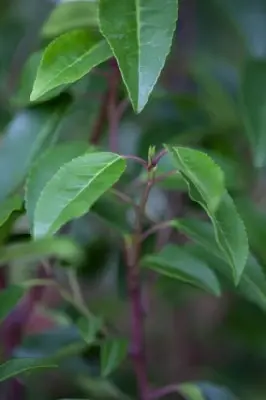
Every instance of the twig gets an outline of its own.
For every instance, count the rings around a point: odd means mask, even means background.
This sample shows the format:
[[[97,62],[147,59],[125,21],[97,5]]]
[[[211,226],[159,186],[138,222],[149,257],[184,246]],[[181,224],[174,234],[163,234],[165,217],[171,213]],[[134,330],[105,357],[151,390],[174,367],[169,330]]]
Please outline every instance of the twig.
[[[144,316],[142,304],[140,272],[140,268],[139,264],[141,253],[142,229],[142,217],[145,213],[146,204],[153,184],[154,175],[152,170],[144,190],[139,208],[136,214],[136,221],[132,240],[126,240],[125,246],[126,248],[126,258],[128,270],[127,276],[128,280],[129,293],[131,304],[131,332],[132,350],[131,354],[135,371],[139,392],[140,400],[148,400],[149,396],[149,388],[147,376],[145,343],[144,324]]]
[[[137,156],[133,155],[122,155],[123,158],[135,161],[136,162],[143,166],[146,169],[148,169],[148,165],[146,161],[143,159]]]
[[[142,241],[146,240],[150,235],[159,231],[163,229],[169,228],[171,226],[171,222],[173,221],[169,220],[171,221],[164,221],[152,226],[152,227],[146,230],[142,235]]]
[[[163,156],[167,154],[168,151],[165,149],[161,150],[152,160],[151,163],[150,168],[152,168],[156,167],[159,162]]]

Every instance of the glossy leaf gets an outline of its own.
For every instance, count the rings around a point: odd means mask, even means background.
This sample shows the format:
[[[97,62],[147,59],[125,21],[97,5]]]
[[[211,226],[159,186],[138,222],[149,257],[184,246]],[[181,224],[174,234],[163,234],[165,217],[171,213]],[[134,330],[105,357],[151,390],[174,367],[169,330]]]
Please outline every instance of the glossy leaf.
[[[30,99],[34,101],[41,97],[46,93],[62,85],[70,84],[77,81],[89,72],[93,68],[111,57],[112,54],[108,44],[105,40],[100,40],[86,30],[76,30],[65,34],[55,39],[45,50],[40,64],[37,73]]]
[[[167,56],[170,50],[176,24],[178,7],[177,0],[168,0],[163,3],[158,0],[129,0],[125,1],[117,0],[100,0],[99,9],[100,29],[110,45],[118,62],[121,73],[133,106],[136,112],[140,112],[144,107],[164,65]]]
[[[1,264],[12,261],[21,259],[28,260],[39,260],[45,257],[53,255],[65,260],[72,262],[77,262],[80,258],[82,254],[80,248],[71,240],[67,238],[59,237],[49,238],[41,239],[34,241],[30,241],[13,244],[10,244],[0,248],[0,262]]]
[[[171,148],[170,150],[175,164],[179,171],[182,173],[188,184],[191,199],[199,203],[205,210],[211,220],[213,226],[215,239],[224,257],[232,268],[233,278],[236,284],[238,283],[245,266],[248,253],[248,240],[244,224],[237,211],[233,201],[229,195],[225,190],[223,184],[223,175],[219,167],[207,156],[202,153],[195,150],[178,148]]]
[[[250,59],[247,63],[244,73],[242,85],[242,106],[243,108],[242,113],[246,129],[246,132],[252,147],[254,163],[255,167],[264,167],[266,159],[265,153],[266,139],[265,129],[266,131],[266,116],[265,112],[266,106],[266,95],[263,82],[266,80],[266,64],[265,60],[257,59]]]
[[[93,316],[89,317],[91,318],[87,318],[83,317],[79,319],[77,325],[79,329],[81,335],[84,340],[87,344],[92,344],[95,340],[97,338],[97,334],[103,324],[103,322],[101,318]]]
[[[16,376],[26,372],[41,368],[54,368],[57,366],[42,360],[31,358],[23,358],[19,359],[12,359],[3,364],[0,365],[0,382],[4,381],[8,379]]]
[[[212,212],[216,210],[225,191],[224,180],[224,175],[219,166],[215,164],[213,160],[206,154],[200,151],[183,147],[168,147],[171,157],[172,155],[173,164],[184,177],[188,184],[192,198],[195,190],[199,193],[201,205]]]
[[[163,275],[173,278],[200,288],[217,296],[220,296],[220,288],[218,280],[212,270],[210,270],[207,264],[189,254],[190,253],[174,245],[167,245],[158,253],[145,256],[142,261],[142,264]]]
[[[25,197],[27,213],[31,228],[33,224],[33,218],[36,204],[43,189],[48,182],[59,169],[61,166],[75,158],[85,153],[90,148],[86,142],[68,142],[66,143],[60,144],[48,150],[36,161],[30,171],[27,181]]]
[[[22,200],[21,196],[17,195],[15,195],[13,196],[8,198],[2,202],[0,204],[0,226],[1,226],[7,221],[10,216],[14,211],[18,211],[21,209],[22,205]]]
[[[36,106],[20,112],[17,115],[8,127],[6,132],[1,139],[0,152],[0,167],[1,171],[8,171],[8,174],[1,174],[0,179],[0,201],[5,199],[9,195],[18,187],[21,185],[32,163],[41,152],[57,140],[56,130],[60,123],[68,105],[70,100],[68,96],[63,96],[60,98],[43,105]]]
[[[106,377],[118,367],[124,359],[126,357],[128,348],[128,344],[127,340],[123,339],[108,339],[101,345],[101,373],[103,377]]]
[[[60,2],[54,9],[43,27],[42,31],[42,35],[46,37],[51,37],[59,35],[67,31],[78,28],[93,27],[97,27],[98,23],[97,15],[98,9],[98,5],[96,1],[91,1],[77,0],[79,1],[64,2]]]
[[[36,206],[34,217],[34,236],[37,237],[54,234],[61,226],[72,219],[79,217],[88,212],[91,206],[109,189],[115,184],[122,174],[126,166],[125,160],[116,154],[106,152],[87,154],[74,159],[70,162],[65,164],[53,177],[46,185],[41,194]]]
[[[0,324],[8,315],[20,301],[23,297],[26,290],[21,287],[13,285],[12,285],[7,288],[0,291]]]

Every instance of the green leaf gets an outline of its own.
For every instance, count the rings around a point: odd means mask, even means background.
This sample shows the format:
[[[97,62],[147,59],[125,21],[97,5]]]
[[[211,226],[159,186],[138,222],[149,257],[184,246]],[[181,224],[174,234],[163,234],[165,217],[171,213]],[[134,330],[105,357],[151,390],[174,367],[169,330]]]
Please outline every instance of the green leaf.
[[[49,149],[36,161],[31,169],[27,180],[25,197],[27,213],[31,228],[33,225],[33,218],[36,204],[43,189],[48,182],[59,169],[62,165],[83,154],[90,149],[90,148],[86,142],[66,142]]]
[[[245,269],[242,275],[238,286],[235,290],[242,295],[242,296],[258,306],[264,311],[266,311],[266,280],[265,276],[261,267],[253,256],[249,255],[246,265]],[[230,283],[231,272],[229,267],[227,263],[219,257],[212,253],[204,247],[200,247],[196,245],[186,245],[187,251],[194,256],[198,258],[209,265],[213,269],[225,277],[228,283]]]
[[[0,154],[0,167],[1,171],[8,171],[8,174],[1,173],[0,177],[0,202],[8,196],[20,186],[25,178],[28,171],[32,163],[41,152],[57,140],[56,131],[69,103],[69,96],[63,96],[59,99],[56,99],[44,105],[39,105],[20,112],[16,116],[7,129],[7,131],[1,139]]]
[[[200,151],[183,147],[171,147],[167,147],[169,152],[172,157],[173,163],[175,166],[185,178],[191,191],[191,196],[193,196],[195,190],[199,193],[200,199],[203,207],[205,207],[212,212],[216,210],[225,191],[224,178],[224,174],[218,165],[206,154]]]
[[[200,389],[196,384],[192,383],[184,383],[177,386],[177,391],[187,400],[205,400],[205,398],[202,393]]]
[[[21,287],[13,285],[12,285],[7,288],[0,291],[0,324],[8,315],[20,301],[23,297],[25,292],[25,289]]]
[[[254,253],[260,262],[263,266],[266,272],[266,249],[265,245],[266,237],[266,232],[265,228],[266,224],[266,214],[263,209],[263,207],[260,209],[252,200],[243,197],[236,200],[238,208],[240,211],[244,221],[248,234],[251,249]]]
[[[0,226],[2,226],[9,218],[14,211],[18,211],[21,209],[23,201],[22,200],[21,196],[17,195],[13,195],[13,196],[8,198],[2,202],[0,204]]]
[[[264,149],[266,145],[266,135],[265,131],[266,127],[266,95],[263,83],[266,79],[266,61],[259,59],[250,59],[247,63],[244,73],[242,84],[242,114],[246,129],[246,133],[251,144],[253,155],[254,165],[257,167],[262,167],[265,165],[266,157]]]
[[[84,340],[87,344],[91,344],[96,340],[97,336],[97,334],[101,328],[103,324],[103,320],[99,317],[92,316],[89,318],[82,317],[78,320],[77,325],[78,327],[81,335]]]
[[[21,73],[21,77],[19,81],[18,87],[14,96],[11,100],[18,106],[24,106],[30,104],[30,96],[32,89],[36,76],[37,70],[42,57],[42,51],[39,51],[32,54],[28,59],[25,64]]]
[[[79,385],[85,393],[86,393],[94,399],[99,399],[122,400],[133,400],[129,396],[124,393],[110,380],[94,377],[89,377],[87,373],[87,375],[83,375],[78,377],[78,381]]]
[[[110,188],[115,184],[122,174],[126,167],[125,160],[117,154],[103,152],[99,153],[86,154],[74,159],[60,168],[60,169],[46,185],[41,194],[36,206],[34,217],[34,236],[37,237],[54,234],[60,227],[72,219],[77,218],[88,212],[91,206]]]
[[[93,1],[80,1],[73,1],[62,3],[64,2],[59,3],[52,12],[49,17],[42,29],[42,35],[45,37],[50,37],[57,36],[70,30],[79,28],[92,27],[98,27],[98,17],[97,19],[98,6],[97,2]]]
[[[214,255],[223,259],[223,256],[215,240],[214,232],[212,226],[209,222],[194,219],[190,218],[183,218],[181,219],[170,221],[170,225],[177,230],[205,248]]]
[[[53,255],[65,260],[76,263],[80,260],[82,253],[79,247],[71,240],[67,238],[59,237],[55,237],[51,238],[47,238],[41,239],[35,241],[31,241],[7,245],[0,248],[0,264],[20,259],[28,260],[38,260],[43,258],[49,256]]]
[[[21,374],[22,373],[41,368],[54,368],[57,366],[42,360],[30,358],[23,358],[21,359],[12,359],[3,364],[0,365],[0,382],[4,381],[8,379],[16,376]]]
[[[170,50],[176,24],[178,7],[178,0],[168,0],[163,3],[159,0],[129,0],[125,1],[117,0],[100,0],[99,9],[100,29],[107,40],[118,62],[121,73],[133,106],[136,112],[140,112],[144,107],[164,65],[167,56]]]
[[[250,255],[247,261],[247,264],[239,285],[239,291],[242,295],[242,296],[246,298],[253,303],[259,306],[264,311],[266,311],[266,278],[261,267],[257,261],[254,257]]]
[[[183,148],[174,148],[169,149],[173,157],[173,160],[179,170],[183,175],[187,182],[191,199],[199,203],[205,210],[211,220],[214,231],[215,239],[224,257],[231,267],[235,283],[238,283],[245,266],[248,253],[248,240],[244,224],[237,211],[233,201],[229,195],[225,190],[222,171],[209,157],[202,153],[195,150]]]
[[[101,347],[101,375],[104,377],[108,376],[112,372],[119,366],[126,356],[128,348],[128,344],[127,340],[123,339],[107,339]]]
[[[142,260],[142,264],[161,274],[184,282],[200,288],[219,297],[220,293],[220,288],[218,280],[212,270],[210,270],[207,264],[198,259],[185,250],[175,245],[167,245],[158,253],[145,256]]]
[[[108,44],[105,40],[100,40],[86,30],[76,30],[65,34],[55,39],[45,50],[40,64],[38,69],[36,78],[30,98],[31,101],[35,101],[46,93],[62,85],[70,84],[78,80],[88,73],[93,68],[110,58],[112,54]]]

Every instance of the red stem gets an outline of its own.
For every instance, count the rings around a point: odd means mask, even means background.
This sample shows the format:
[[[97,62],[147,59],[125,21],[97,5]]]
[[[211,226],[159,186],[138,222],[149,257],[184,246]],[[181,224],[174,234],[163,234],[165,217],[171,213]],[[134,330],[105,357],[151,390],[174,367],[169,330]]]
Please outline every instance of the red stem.
[[[132,352],[131,354],[137,381],[140,400],[149,400],[149,386],[147,376],[146,356],[145,345],[144,322],[144,312],[142,304],[141,286],[140,267],[141,246],[142,238],[142,217],[145,213],[145,209],[149,194],[153,184],[153,172],[152,176],[148,181],[142,196],[141,202],[136,215],[136,222],[132,241],[126,243],[126,249],[128,273],[128,282],[129,294],[131,305],[131,330]]]

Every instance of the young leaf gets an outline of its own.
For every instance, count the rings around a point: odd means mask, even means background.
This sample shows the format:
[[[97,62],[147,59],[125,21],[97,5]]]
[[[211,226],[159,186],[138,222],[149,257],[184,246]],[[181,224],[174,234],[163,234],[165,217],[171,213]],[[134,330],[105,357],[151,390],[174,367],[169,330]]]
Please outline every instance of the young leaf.
[[[233,201],[229,195],[225,190],[223,183],[223,174],[219,167],[207,156],[202,153],[192,149],[178,148],[168,148],[173,157],[173,161],[188,183],[189,188],[189,192],[191,199],[199,203],[205,210],[212,222],[214,230],[215,239],[224,257],[232,268],[234,281],[237,285],[244,269],[248,253],[248,240],[244,224],[237,211]]]
[[[33,218],[36,205],[41,192],[47,183],[59,169],[62,165],[83,154],[90,149],[86,142],[66,142],[49,149],[36,161],[31,169],[27,180],[25,197],[27,214],[31,227],[33,223]]]
[[[34,236],[37,237],[54,234],[61,226],[72,219],[77,218],[88,212],[90,208],[96,201],[100,197],[110,188],[115,184],[122,174],[126,165],[124,159],[116,154],[106,152],[83,155],[62,166],[44,188],[37,203],[34,215]]]
[[[25,292],[25,289],[21,287],[13,285],[12,285],[7,288],[0,291],[0,323],[4,320],[13,309],[20,301],[23,297]]]
[[[185,250],[173,245],[167,245],[158,253],[145,256],[142,261],[142,264],[161,274],[184,282],[200,288],[219,297],[220,293],[220,288],[218,280],[215,275],[204,262],[194,257]]]
[[[12,359],[0,365],[0,382],[1,382],[13,377],[32,370],[40,368],[54,368],[57,366],[43,360],[30,358],[25,358],[19,359]]]
[[[0,226],[2,226],[8,219],[13,212],[16,211],[20,210],[22,206],[22,200],[21,196],[17,195],[13,195],[12,197],[8,198],[4,201],[0,203]]]
[[[192,198],[195,190],[199,193],[201,205],[214,213],[225,191],[224,178],[224,174],[218,165],[216,165],[208,155],[200,151],[182,147],[168,147],[168,151],[172,157],[173,163],[188,183]]]
[[[140,112],[144,107],[164,65],[167,56],[170,50],[176,24],[178,7],[177,0],[168,0],[163,3],[158,0],[129,0],[125,1],[117,0],[100,0],[99,9],[100,29],[110,45],[118,62],[121,73],[133,106],[136,112]]]
[[[78,1],[63,2],[59,3],[52,12],[50,16],[43,27],[42,32],[43,37],[50,37],[57,36],[73,29],[89,27],[98,27],[98,20],[97,15],[98,9],[98,5],[96,1],[92,1],[76,0]]]
[[[30,98],[31,101],[35,101],[46,93],[57,87],[75,82],[84,76],[93,68],[111,57],[112,53],[106,41],[95,37],[86,30],[76,30],[65,34],[57,38],[51,43],[48,46],[44,52],[41,62],[38,69],[36,78]]]
[[[9,195],[22,183],[32,163],[41,152],[55,142],[57,138],[56,131],[70,101],[69,96],[63,96],[44,105],[39,105],[20,112],[10,124],[5,135],[1,138],[0,155],[0,167],[1,171],[8,171],[8,174],[1,173],[0,177],[0,201],[5,199]]]
[[[92,316],[89,318],[81,317],[78,321],[77,325],[79,329],[80,333],[84,340],[87,344],[91,344],[95,341],[97,334],[101,327],[102,327],[103,323],[102,319],[99,317]]]
[[[0,248],[0,264],[20,259],[29,260],[37,260],[47,256],[54,255],[62,259],[72,262],[76,262],[81,258],[82,253],[79,247],[71,240],[67,238],[59,237],[55,237],[53,238],[49,238],[41,239],[34,241],[23,242],[14,244],[10,244]]]
[[[126,356],[128,348],[128,344],[127,340],[123,339],[107,339],[101,347],[101,375],[104,377],[108,376],[112,372],[119,366]]]
[[[266,94],[262,82],[265,82],[266,76],[266,64],[265,60],[257,59],[250,59],[247,64],[244,73],[242,85],[242,107],[243,109],[242,114],[246,128],[246,132],[252,147],[254,163],[255,167],[264,167],[266,159],[264,148],[265,149],[266,144],[266,136],[265,132],[266,126],[266,117],[265,113],[266,105]]]

